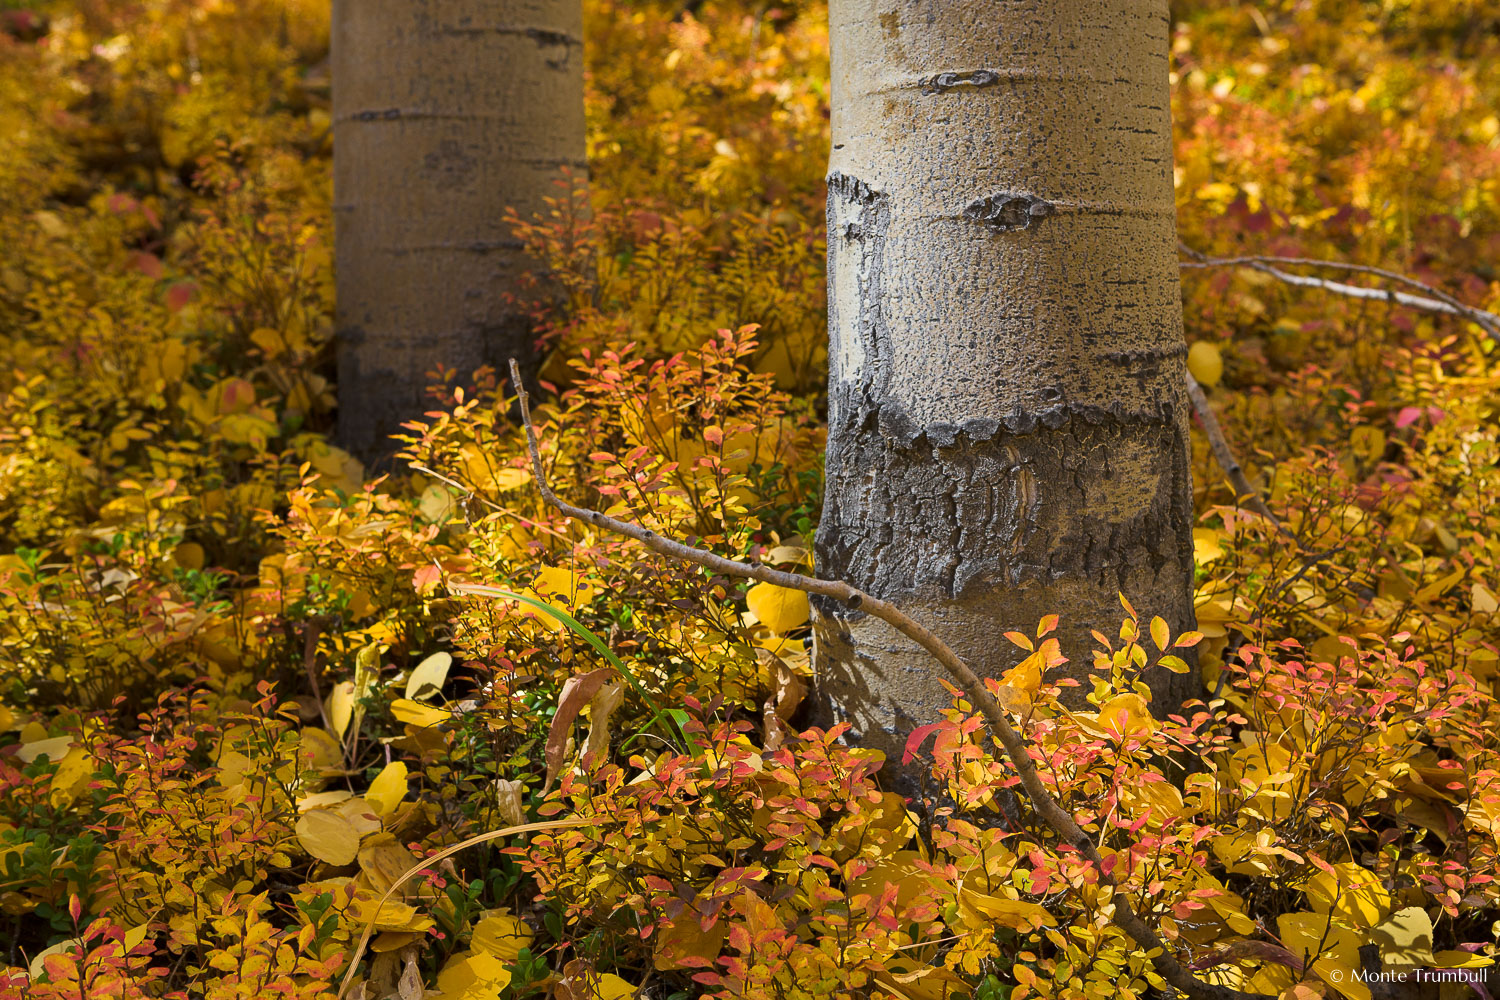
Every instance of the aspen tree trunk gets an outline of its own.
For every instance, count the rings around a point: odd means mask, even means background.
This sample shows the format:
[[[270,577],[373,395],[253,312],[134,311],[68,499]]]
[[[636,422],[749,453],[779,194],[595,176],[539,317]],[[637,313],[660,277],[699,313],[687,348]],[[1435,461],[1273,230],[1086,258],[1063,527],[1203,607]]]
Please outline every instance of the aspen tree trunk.
[[[545,209],[543,198],[565,193],[555,182],[566,168],[586,169],[583,94],[582,14],[580,0],[333,0],[334,175],[338,330],[339,436],[346,448],[367,459],[389,455],[388,435],[432,407],[426,393],[431,369],[452,368],[464,379],[484,363],[502,368],[508,356],[528,357],[532,346],[520,278],[534,266],[503,221],[506,208],[515,207],[523,219]]]
[[[1033,636],[1043,614],[1061,614],[1065,672],[1082,680],[1091,666],[1089,629],[1117,635],[1122,591],[1143,616],[1162,615],[1176,631],[1192,627],[1191,483],[1173,191],[1166,0],[831,0],[833,137],[828,199],[830,370],[826,500],[817,538],[818,571],[890,600],[937,632],[982,675],[997,676],[1025,655],[1001,634],[1011,628]],[[824,601],[817,609],[819,696],[823,718],[849,721],[861,744],[886,749],[894,770],[912,728],[938,718],[951,701],[926,655],[883,623]],[[1176,706],[1195,685],[1193,678],[1152,671],[1156,711]]]

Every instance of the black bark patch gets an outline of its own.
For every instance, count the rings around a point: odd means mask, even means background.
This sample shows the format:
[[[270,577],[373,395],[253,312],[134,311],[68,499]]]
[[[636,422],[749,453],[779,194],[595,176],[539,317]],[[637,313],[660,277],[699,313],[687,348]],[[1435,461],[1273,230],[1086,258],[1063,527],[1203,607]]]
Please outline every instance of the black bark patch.
[[[1133,364],[1153,362],[1186,355],[1188,351],[1187,345],[1183,343],[1172,347],[1144,350],[1117,351],[1104,353],[1102,357],[1107,361],[1120,364]]]
[[[1028,193],[1000,193],[975,201],[963,210],[963,218],[980,223],[995,231],[1004,232],[1029,228],[1053,212],[1053,205]]]

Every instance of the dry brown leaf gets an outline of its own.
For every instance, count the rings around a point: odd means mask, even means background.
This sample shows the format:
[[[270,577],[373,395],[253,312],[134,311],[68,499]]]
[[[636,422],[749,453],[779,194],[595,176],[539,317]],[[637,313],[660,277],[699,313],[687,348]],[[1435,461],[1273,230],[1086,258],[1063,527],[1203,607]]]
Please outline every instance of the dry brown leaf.
[[[617,681],[604,686],[594,695],[589,704],[590,716],[590,727],[583,753],[583,760],[589,760],[608,749],[610,718],[623,702],[624,694],[624,684]]]
[[[545,757],[548,772],[540,795],[545,796],[561,770],[565,761],[567,743],[572,724],[581,710],[595,695],[613,673],[612,668],[602,668],[583,675],[571,677],[566,680],[560,693],[558,707],[552,720],[545,746]]]
[[[401,1000],[422,1000],[424,992],[419,964],[415,959],[407,959],[402,974],[397,984],[397,993]]]
[[[525,822],[522,794],[524,789],[523,783],[517,780],[495,779],[494,783],[500,819],[508,825],[519,825]]]

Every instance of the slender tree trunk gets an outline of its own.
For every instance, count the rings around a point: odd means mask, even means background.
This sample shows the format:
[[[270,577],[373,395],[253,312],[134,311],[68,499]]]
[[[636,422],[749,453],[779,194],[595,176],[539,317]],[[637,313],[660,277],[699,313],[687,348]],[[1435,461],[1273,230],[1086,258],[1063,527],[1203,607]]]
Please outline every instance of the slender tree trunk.
[[[510,355],[529,356],[531,343],[521,278],[533,265],[503,221],[506,207],[515,207],[523,218],[544,210],[543,198],[564,193],[555,183],[566,169],[586,170],[583,101],[582,13],[579,0],[333,0],[333,42],[339,433],[343,445],[367,460],[389,454],[388,435],[429,408],[428,371],[449,367],[465,379],[482,364],[502,366]]]
[[[1066,672],[1083,679],[1091,666],[1089,629],[1117,633],[1122,591],[1142,615],[1160,614],[1178,631],[1192,623],[1191,483],[1173,191],[1166,0],[831,0],[833,145],[828,184],[830,371],[826,501],[816,543],[821,575],[849,580],[928,624],[984,675],[997,676],[1023,655],[1001,633],[1012,628],[1032,635],[1043,614],[1060,613]],[[863,744],[884,748],[897,764],[910,729],[937,718],[951,700],[925,654],[879,621],[823,602],[816,623],[820,699],[825,717],[849,721]],[[1151,679],[1157,706],[1178,704],[1195,681],[1162,671]]]

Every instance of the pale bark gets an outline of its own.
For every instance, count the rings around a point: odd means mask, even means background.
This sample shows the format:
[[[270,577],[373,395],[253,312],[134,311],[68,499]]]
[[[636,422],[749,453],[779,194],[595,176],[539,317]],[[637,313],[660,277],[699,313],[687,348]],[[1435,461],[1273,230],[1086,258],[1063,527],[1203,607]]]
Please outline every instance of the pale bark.
[[[924,621],[981,674],[998,675],[1022,655],[1001,633],[1011,628],[1032,634],[1041,615],[1058,612],[1071,676],[1087,676],[1092,628],[1115,634],[1123,592],[1143,615],[1161,614],[1177,631],[1191,625],[1191,498],[1188,423],[1171,167],[1166,0],[832,0],[833,115],[828,209],[830,366],[826,500],[817,540],[820,576],[847,580]],[[899,756],[911,728],[937,718],[951,700],[922,651],[882,622],[823,600],[816,621],[819,695],[825,719],[848,720],[860,742]],[[1194,681],[1162,671],[1151,677],[1159,710],[1179,704]]]
[[[462,380],[483,364],[502,366],[507,356],[528,356],[531,345],[521,278],[533,265],[503,219],[508,206],[525,218],[545,210],[544,198],[564,193],[556,182],[569,167],[581,178],[586,167],[583,104],[582,14],[580,0],[333,0],[333,48],[338,364],[341,442],[363,458],[379,457],[391,449],[386,438],[404,422],[430,409],[428,371],[454,368]]]

